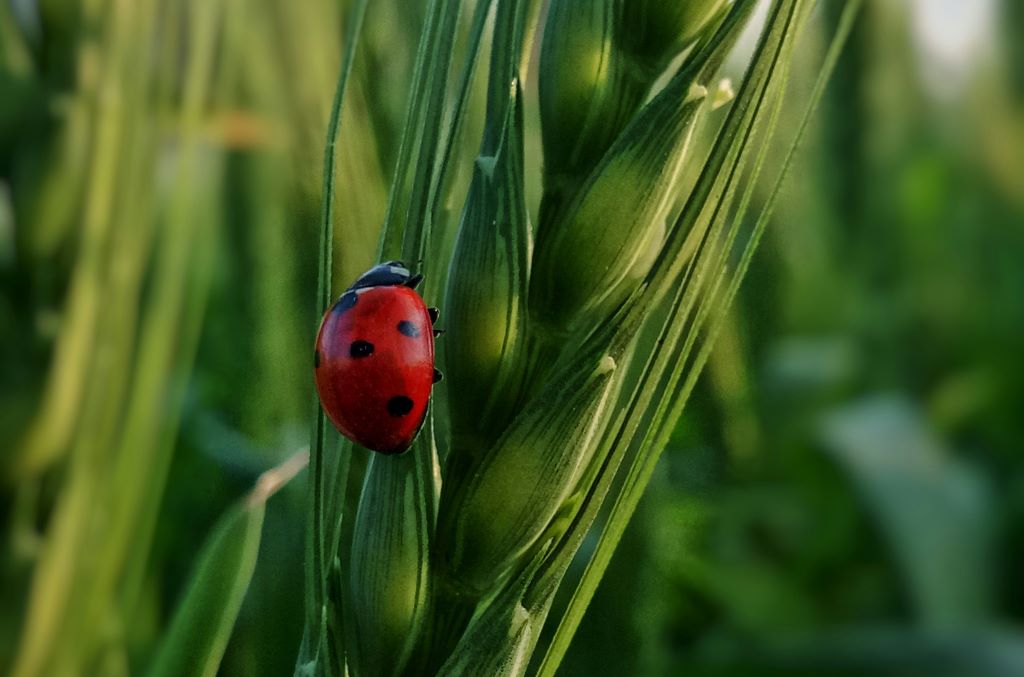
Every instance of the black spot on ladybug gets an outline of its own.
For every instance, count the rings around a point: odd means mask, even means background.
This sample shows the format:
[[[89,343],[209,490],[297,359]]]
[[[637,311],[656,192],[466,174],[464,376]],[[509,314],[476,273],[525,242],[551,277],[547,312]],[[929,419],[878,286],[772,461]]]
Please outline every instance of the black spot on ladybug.
[[[335,305],[335,311],[339,313],[343,313],[356,305],[359,296],[353,292],[347,292],[343,294]]]
[[[439,383],[443,378],[443,373],[435,368],[433,371],[433,383]]]
[[[367,357],[373,354],[374,350],[374,345],[368,341],[358,340],[351,344],[349,353],[352,358],[360,358]]]
[[[427,309],[431,324],[433,325],[438,320],[440,311],[435,307],[431,307]]]
[[[389,414],[394,417],[399,417],[407,415],[412,410],[413,404],[411,399],[403,395],[399,395],[389,399],[386,406]]]
[[[419,328],[412,322],[407,320],[403,320],[398,323],[397,328],[399,332],[405,336],[412,338],[418,338],[420,334]]]
[[[320,365],[320,354],[319,350],[315,350],[314,355],[314,368],[318,368]]]

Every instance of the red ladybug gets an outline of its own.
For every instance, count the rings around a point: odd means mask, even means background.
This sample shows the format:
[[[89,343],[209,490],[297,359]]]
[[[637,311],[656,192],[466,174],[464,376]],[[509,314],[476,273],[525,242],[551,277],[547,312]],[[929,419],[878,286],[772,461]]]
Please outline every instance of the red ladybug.
[[[415,289],[422,279],[421,275],[412,276],[401,262],[393,261],[375,266],[358,278],[325,313],[317,336],[314,361],[316,386],[324,411],[340,432],[360,445],[385,454],[398,454],[408,449],[423,423],[433,384],[442,377],[434,367],[434,336],[438,333],[432,328],[438,313],[436,308],[427,308]]]

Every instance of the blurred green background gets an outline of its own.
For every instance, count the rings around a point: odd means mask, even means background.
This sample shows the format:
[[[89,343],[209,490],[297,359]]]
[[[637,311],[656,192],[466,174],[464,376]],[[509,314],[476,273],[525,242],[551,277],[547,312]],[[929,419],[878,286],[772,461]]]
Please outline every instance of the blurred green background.
[[[868,0],[738,301],[654,480],[562,668],[565,674],[877,674],[1024,675],[1024,33],[1024,4],[1015,0]],[[331,0],[0,0],[0,673],[26,666],[25,652],[65,652],[92,674],[135,674],[147,665],[204,538],[220,514],[248,490],[259,474],[306,445],[312,402],[310,355],[315,328],[316,247],[322,144],[338,66],[344,4]],[[344,114],[339,160],[335,281],[340,288],[373,261],[425,3],[387,0],[371,7]],[[303,476],[269,503],[256,572],[221,670],[224,675],[290,674],[302,632]],[[842,1],[825,0],[798,53],[792,97],[807,94]],[[467,177],[483,113],[478,96],[462,150]],[[537,167],[540,141],[534,111],[527,160]],[[527,177],[535,208],[540,177]]]

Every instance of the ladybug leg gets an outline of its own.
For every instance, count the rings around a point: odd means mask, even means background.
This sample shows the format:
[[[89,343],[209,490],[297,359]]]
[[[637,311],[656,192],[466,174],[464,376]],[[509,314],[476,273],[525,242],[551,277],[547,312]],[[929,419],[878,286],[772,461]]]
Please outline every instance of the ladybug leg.
[[[431,307],[427,309],[431,324],[434,325],[439,317],[439,309],[435,307]]]
[[[433,383],[439,383],[443,378],[443,373],[435,368],[433,371]]]
[[[403,285],[411,289],[415,289],[421,283],[423,279],[423,274],[416,274],[409,278]]]
[[[433,335],[435,338],[445,333],[445,329],[433,329]]]

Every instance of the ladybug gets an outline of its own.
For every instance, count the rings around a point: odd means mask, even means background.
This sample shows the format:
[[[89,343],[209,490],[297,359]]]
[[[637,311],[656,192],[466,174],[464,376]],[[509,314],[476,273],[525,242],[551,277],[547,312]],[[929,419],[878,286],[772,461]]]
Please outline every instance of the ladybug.
[[[414,275],[399,261],[391,261],[373,267],[357,279],[324,314],[316,340],[314,360],[315,382],[324,411],[336,428],[348,438],[365,447],[384,454],[399,454],[408,449],[423,424],[433,384],[441,379],[441,374],[434,366],[434,337],[442,332],[432,328],[438,316],[437,308],[428,308],[415,289],[422,280],[422,275]]]

